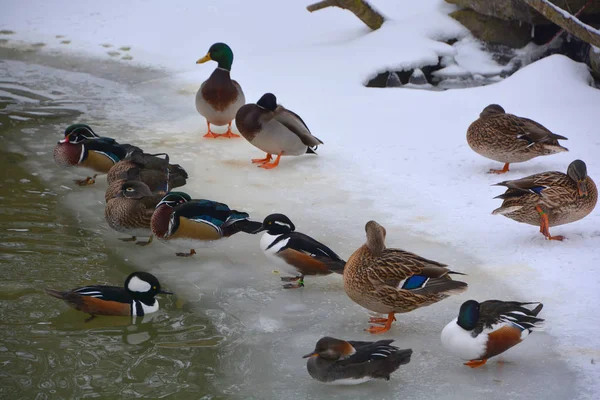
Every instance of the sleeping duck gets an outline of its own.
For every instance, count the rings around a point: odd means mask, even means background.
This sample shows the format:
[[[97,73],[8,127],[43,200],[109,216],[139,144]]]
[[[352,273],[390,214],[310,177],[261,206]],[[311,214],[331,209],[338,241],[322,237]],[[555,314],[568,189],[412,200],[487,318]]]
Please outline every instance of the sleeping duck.
[[[282,156],[299,156],[307,153],[314,154],[318,145],[323,144],[321,140],[312,135],[309,129],[300,116],[282,106],[277,104],[276,96],[271,93],[265,93],[256,104],[247,104],[240,108],[236,115],[236,125],[243,137],[256,147],[267,153],[265,159],[253,159],[252,163],[259,163],[261,168],[270,169],[277,167]],[[272,164],[272,155],[278,155]]]
[[[245,104],[245,97],[241,87],[236,81],[231,79],[230,74],[233,58],[233,54],[231,49],[226,43],[215,43],[209,49],[207,54],[195,63],[201,64],[211,60],[215,61],[219,64],[208,79],[203,82],[197,93],[195,102],[197,111],[206,118],[208,131],[204,137],[209,138],[225,137],[229,138],[240,137],[231,131],[231,125],[238,109]],[[228,131],[224,134],[216,134],[211,131],[210,126],[211,124],[219,126],[228,125]]]

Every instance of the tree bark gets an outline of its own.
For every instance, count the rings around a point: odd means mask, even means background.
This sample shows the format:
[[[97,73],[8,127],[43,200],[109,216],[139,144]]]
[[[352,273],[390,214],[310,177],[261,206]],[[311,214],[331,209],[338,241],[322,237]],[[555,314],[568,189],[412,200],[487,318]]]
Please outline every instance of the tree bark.
[[[600,32],[592,27],[583,23],[577,18],[551,3],[545,0],[521,0],[546,17],[548,19],[569,33],[577,37],[583,41],[597,47],[600,47]]]
[[[329,7],[337,7],[351,11],[353,13],[372,30],[376,30],[380,28],[385,20],[386,19],[364,0],[324,0],[317,3],[307,6],[307,11],[312,12],[317,11]]]

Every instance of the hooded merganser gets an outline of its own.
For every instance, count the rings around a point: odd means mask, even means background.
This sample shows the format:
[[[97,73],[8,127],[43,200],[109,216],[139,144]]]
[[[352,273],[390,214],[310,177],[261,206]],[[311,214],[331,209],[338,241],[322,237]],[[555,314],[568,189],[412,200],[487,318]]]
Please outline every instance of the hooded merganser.
[[[300,116],[282,106],[277,104],[277,97],[271,93],[266,93],[254,104],[247,104],[240,108],[236,115],[236,125],[243,137],[256,147],[267,153],[265,159],[253,159],[252,163],[259,163],[261,168],[270,169],[277,167],[282,156],[299,156],[305,154],[316,154],[315,150],[323,142],[312,134]],[[273,154],[278,155],[274,162],[270,163]]]
[[[108,137],[99,137],[88,125],[82,124],[73,124],[66,128],[63,140],[59,141],[54,150],[54,159],[57,165],[64,167],[76,166],[89,168],[100,174],[107,173],[114,164],[123,159],[130,153],[134,151],[142,151],[139,148],[128,144],[120,144],[113,139]],[[78,185],[82,186],[94,184],[96,175],[80,180],[74,180]]]
[[[469,361],[464,364],[472,368],[476,368],[485,364],[489,358],[500,354],[524,340],[532,331],[541,328],[544,320],[537,317],[543,307],[543,303],[526,303],[510,301],[489,300],[481,303],[474,300],[469,300],[462,304],[458,317],[445,326],[441,334],[442,343],[452,354]],[[538,304],[533,310],[525,307],[532,304]]]
[[[283,288],[295,288],[304,287],[304,275],[328,275],[334,272],[342,275],[346,262],[327,246],[300,232],[295,232],[295,226],[289,218],[282,214],[271,214],[265,218],[260,229],[256,232],[265,231],[260,242],[260,246],[264,253],[277,264],[281,266],[288,272],[295,275],[301,275],[291,278],[282,278],[283,281],[297,281],[297,284],[286,284]]]
[[[158,311],[159,307],[158,300],[154,298],[158,294],[174,294],[171,292],[162,290],[159,282],[154,275],[144,272],[134,272],[127,277],[123,287],[101,285],[87,286],[65,291],[46,289],[47,294],[62,300],[75,309],[91,315],[90,320],[97,315],[132,316],[141,316]]]
[[[302,358],[308,358],[307,369],[311,377],[322,382],[345,385],[353,385],[363,383],[375,379],[390,380],[390,374],[396,371],[400,366],[410,362],[412,350],[408,349],[401,350],[397,347],[389,345],[395,340],[383,340],[375,342],[355,341],[347,341],[329,337],[323,337],[318,341],[314,350]]]
[[[151,220],[152,233],[158,238],[166,241],[182,239],[188,239],[202,241],[218,240],[242,232],[253,234],[263,225],[259,222],[251,221],[248,213],[232,210],[225,204],[203,199],[193,199],[184,192],[171,192],[164,196],[157,205]],[[196,253],[192,248],[189,253],[176,253],[177,256],[190,256]]]

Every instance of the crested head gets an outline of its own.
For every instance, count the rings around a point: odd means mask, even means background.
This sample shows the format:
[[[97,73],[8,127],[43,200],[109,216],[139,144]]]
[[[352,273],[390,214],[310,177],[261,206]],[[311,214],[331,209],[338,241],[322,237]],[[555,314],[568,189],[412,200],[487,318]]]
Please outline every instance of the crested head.
[[[350,356],[356,352],[355,348],[349,343],[343,340],[330,337],[322,337],[317,343],[313,352],[302,357],[307,358],[315,356],[334,361]]]
[[[64,140],[61,141],[61,143],[67,142],[72,143],[77,143],[83,140],[90,139],[99,138],[99,136],[93,131],[91,127],[85,124],[72,124],[65,129],[64,136]]]
[[[156,208],[160,207],[163,204],[172,208],[185,203],[191,201],[191,197],[187,194],[183,192],[170,192],[165,195],[157,205]]]
[[[291,232],[295,231],[295,226],[292,222],[286,215],[282,214],[271,214],[264,219],[261,230],[267,230],[269,234],[282,234]]]
[[[480,303],[474,300],[468,300],[462,304],[459,313],[457,320],[457,324],[464,329],[469,331],[475,328],[479,319]]]
[[[198,64],[206,62],[212,60],[218,62],[218,67],[230,71],[233,61],[233,53],[231,49],[227,44],[223,43],[214,43],[209,49],[206,55],[202,58],[197,61]]]
[[[491,104],[484,108],[480,114],[480,118],[483,118],[495,115],[498,115],[505,114],[505,110],[500,105],[496,104]]]
[[[119,192],[114,197],[124,197],[130,199],[140,199],[144,197],[148,197],[153,195],[151,191],[147,185],[143,182],[139,181],[127,181],[122,184]]]
[[[385,228],[372,219],[365,225],[365,229],[367,238],[366,244],[370,251],[376,256],[380,255],[385,249],[385,242],[386,232]]]
[[[157,278],[152,274],[145,272],[134,272],[127,277],[124,284],[125,289],[134,297],[145,296],[149,296],[153,297],[159,293],[168,294],[172,294],[171,292],[163,291]]]
[[[274,111],[277,107],[277,100],[275,95],[271,93],[265,93],[257,102],[256,104],[260,107],[270,111]]]

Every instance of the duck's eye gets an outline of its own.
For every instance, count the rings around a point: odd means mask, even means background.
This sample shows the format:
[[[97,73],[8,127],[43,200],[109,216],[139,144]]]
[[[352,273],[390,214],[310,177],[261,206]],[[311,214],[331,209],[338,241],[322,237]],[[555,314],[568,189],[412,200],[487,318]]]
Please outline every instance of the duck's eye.
[[[153,286],[153,290],[156,290],[158,288],[155,286]]]
[[[134,191],[134,188],[130,187],[129,187],[125,189],[127,190],[126,191],[130,192]]]
[[[270,221],[269,220],[268,225],[271,225],[272,223],[272,221]]]

